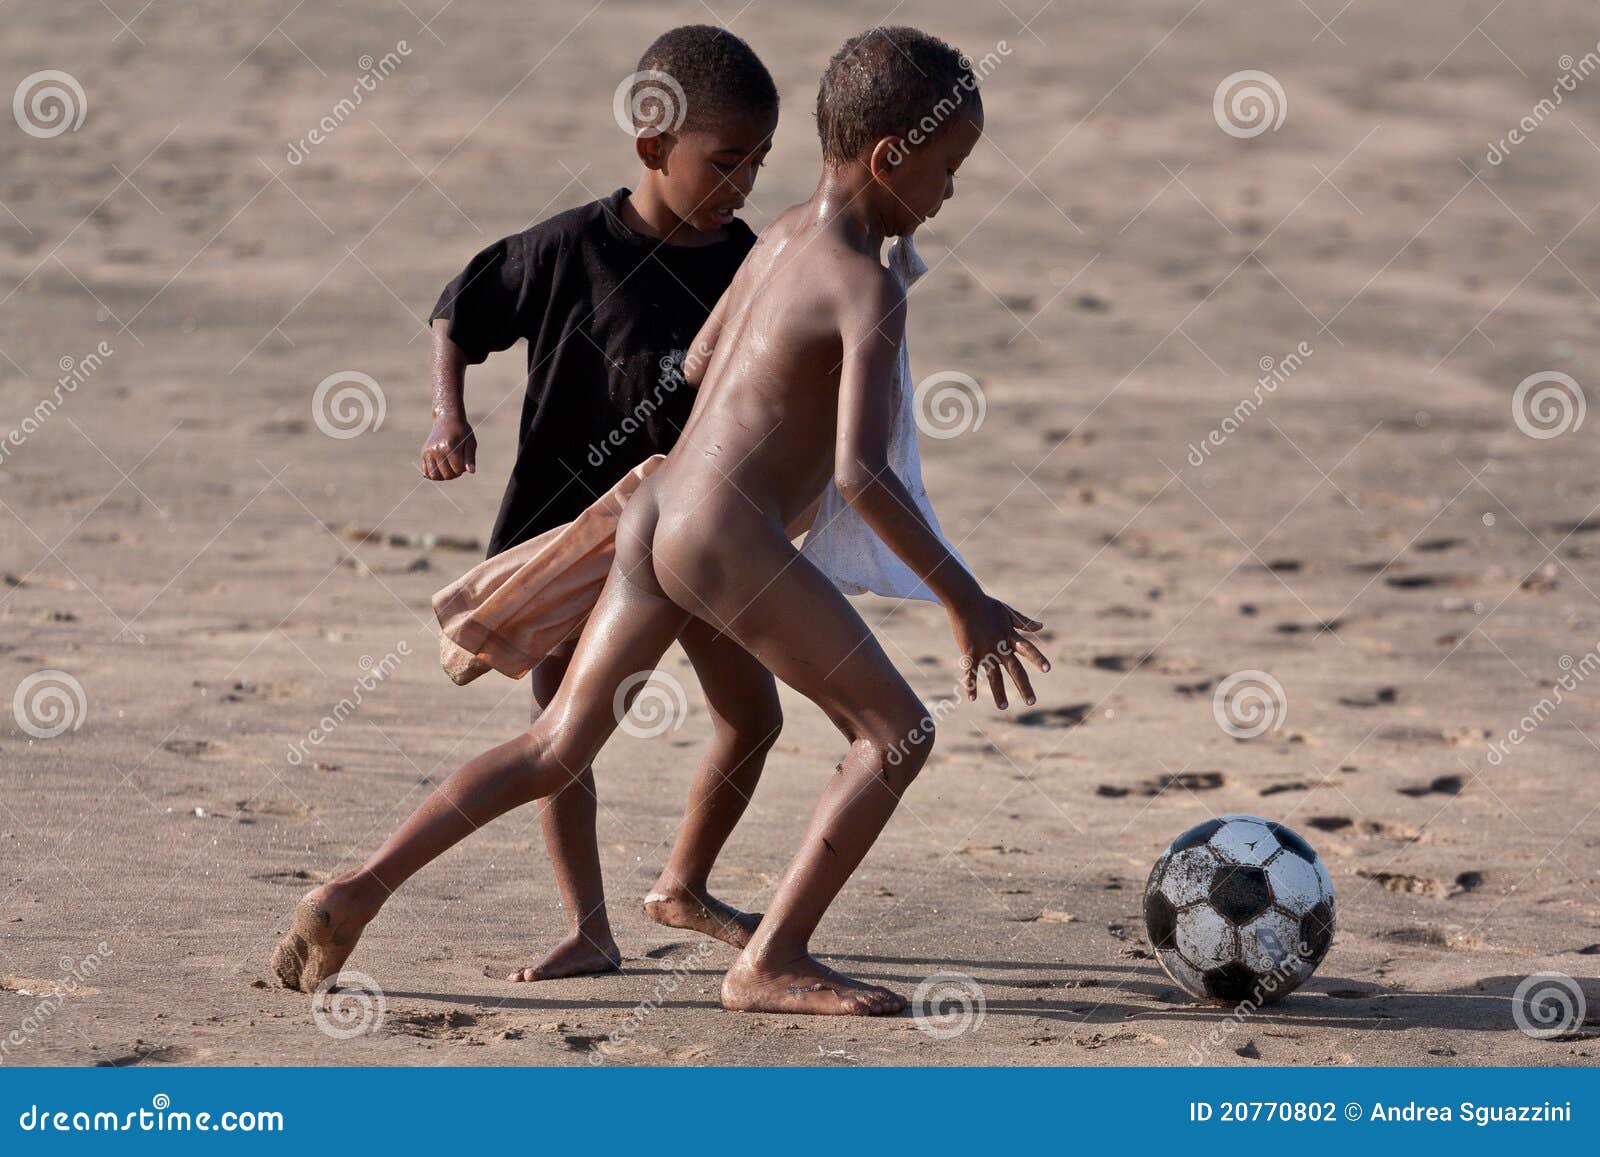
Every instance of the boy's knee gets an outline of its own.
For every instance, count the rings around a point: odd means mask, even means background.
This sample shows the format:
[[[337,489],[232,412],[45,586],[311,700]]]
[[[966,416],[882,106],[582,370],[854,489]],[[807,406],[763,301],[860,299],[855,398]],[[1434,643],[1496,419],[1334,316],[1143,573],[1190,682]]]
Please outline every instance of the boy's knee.
[[[914,708],[909,707],[896,713],[887,734],[880,736],[878,741],[883,750],[883,761],[887,769],[904,783],[909,783],[925,765],[934,745],[936,734],[936,726],[931,714],[917,701]]]

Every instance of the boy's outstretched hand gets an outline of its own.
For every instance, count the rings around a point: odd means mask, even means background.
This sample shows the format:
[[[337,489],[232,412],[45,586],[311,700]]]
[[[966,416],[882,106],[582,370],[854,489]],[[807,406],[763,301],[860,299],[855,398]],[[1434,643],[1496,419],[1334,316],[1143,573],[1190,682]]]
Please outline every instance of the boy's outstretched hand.
[[[1008,706],[1004,673],[1008,673],[1028,706],[1037,702],[1026,671],[1018,655],[1024,657],[1041,672],[1050,671],[1050,662],[1022,632],[1038,632],[1044,624],[1022,614],[1002,601],[980,593],[969,606],[950,609],[951,627],[961,654],[962,685],[970,702],[977,700],[977,681],[980,670],[985,674],[997,708],[1004,709]]]
[[[426,478],[436,481],[451,480],[465,473],[475,473],[476,442],[473,429],[463,416],[448,414],[437,419],[421,451],[420,468]]]

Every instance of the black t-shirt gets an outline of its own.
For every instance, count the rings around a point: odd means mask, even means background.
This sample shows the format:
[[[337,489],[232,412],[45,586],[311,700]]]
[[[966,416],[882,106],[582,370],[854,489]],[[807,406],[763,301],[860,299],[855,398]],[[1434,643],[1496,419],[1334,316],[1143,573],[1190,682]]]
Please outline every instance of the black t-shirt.
[[[516,460],[490,540],[490,556],[574,518],[640,461],[671,448],[690,412],[695,392],[682,380],[683,355],[756,240],[753,232],[737,218],[728,227],[726,240],[699,248],[666,244],[628,229],[619,212],[630,191],[623,187],[604,199],[567,211],[483,249],[443,292],[429,319],[448,318],[450,336],[474,365],[525,337],[528,343],[528,376]]]

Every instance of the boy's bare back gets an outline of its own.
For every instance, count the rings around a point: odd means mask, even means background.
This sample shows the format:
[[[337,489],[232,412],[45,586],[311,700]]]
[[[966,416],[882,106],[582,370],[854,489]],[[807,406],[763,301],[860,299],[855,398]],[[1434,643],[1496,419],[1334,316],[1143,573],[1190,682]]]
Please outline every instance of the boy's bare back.
[[[701,503],[708,497],[693,478],[719,478],[736,491],[736,501],[757,504],[785,527],[812,503],[835,471],[840,385],[848,345],[881,345],[875,363],[886,371],[877,383],[880,392],[890,385],[904,317],[904,293],[889,273],[838,218],[818,220],[818,208],[809,202],[789,209],[765,230],[695,344],[714,342],[695,406],[659,492],[664,515],[673,510],[675,496]]]

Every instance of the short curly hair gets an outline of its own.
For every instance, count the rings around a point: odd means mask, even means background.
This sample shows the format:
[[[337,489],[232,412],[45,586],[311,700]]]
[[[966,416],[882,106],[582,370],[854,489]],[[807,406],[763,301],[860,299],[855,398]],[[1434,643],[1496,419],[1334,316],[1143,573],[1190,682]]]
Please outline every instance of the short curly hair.
[[[849,39],[833,56],[819,86],[816,115],[825,162],[844,163],[857,159],[880,139],[898,136],[914,144],[933,135],[961,106],[978,103],[977,80],[970,60],[958,50],[938,38],[914,28],[899,26],[878,26]]]
[[[715,125],[728,113],[763,114],[777,111],[780,98],[770,73],[747,42],[722,27],[698,24],[675,27],[658,37],[641,55],[627,95],[627,109],[636,131],[672,131],[704,129]]]

